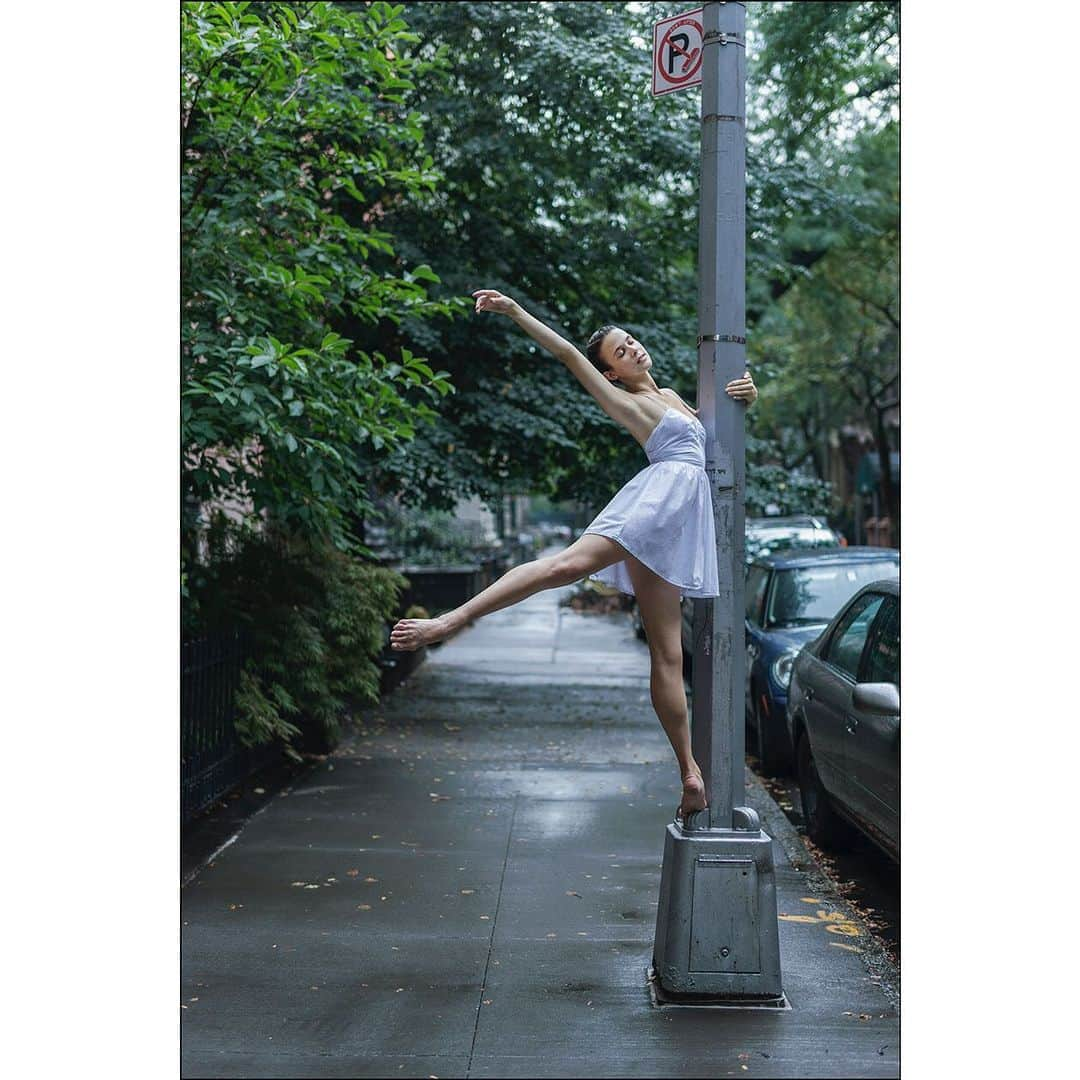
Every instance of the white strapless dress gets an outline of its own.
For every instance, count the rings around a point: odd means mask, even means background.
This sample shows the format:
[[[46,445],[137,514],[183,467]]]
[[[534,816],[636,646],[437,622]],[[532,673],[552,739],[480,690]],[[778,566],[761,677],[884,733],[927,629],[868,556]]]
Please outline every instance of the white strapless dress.
[[[609,537],[662,578],[679,587],[681,595],[698,598],[719,596],[715,527],[711,491],[705,467],[706,432],[701,422],[670,406],[643,446],[650,464],[626,483],[583,531]],[[589,576],[632,596],[635,594],[624,559]]]

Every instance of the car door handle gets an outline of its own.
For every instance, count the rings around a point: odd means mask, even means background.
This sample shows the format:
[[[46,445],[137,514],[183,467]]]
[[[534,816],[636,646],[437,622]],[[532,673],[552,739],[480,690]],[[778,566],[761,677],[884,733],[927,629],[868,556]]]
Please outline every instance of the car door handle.
[[[858,718],[848,715],[846,718],[846,729],[848,733],[855,734],[857,728],[859,724]]]

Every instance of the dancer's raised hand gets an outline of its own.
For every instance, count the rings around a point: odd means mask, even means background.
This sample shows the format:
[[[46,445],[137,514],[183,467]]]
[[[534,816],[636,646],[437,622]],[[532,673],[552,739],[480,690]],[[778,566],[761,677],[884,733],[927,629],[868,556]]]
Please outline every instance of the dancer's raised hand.
[[[510,315],[518,305],[513,299],[502,294],[496,290],[488,289],[481,289],[471,293],[476,299],[475,312],[488,311]]]

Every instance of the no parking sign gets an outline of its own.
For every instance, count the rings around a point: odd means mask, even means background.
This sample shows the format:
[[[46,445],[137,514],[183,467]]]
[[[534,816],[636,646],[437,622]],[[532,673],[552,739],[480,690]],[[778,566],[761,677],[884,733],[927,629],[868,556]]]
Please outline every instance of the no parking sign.
[[[702,83],[703,35],[702,17],[703,7],[654,23],[652,90],[653,97],[698,85]]]

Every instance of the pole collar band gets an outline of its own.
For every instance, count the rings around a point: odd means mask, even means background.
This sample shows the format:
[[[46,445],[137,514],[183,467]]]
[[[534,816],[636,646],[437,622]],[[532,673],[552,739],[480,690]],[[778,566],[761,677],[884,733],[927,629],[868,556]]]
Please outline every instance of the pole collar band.
[[[716,31],[708,31],[704,36],[702,42],[703,46],[718,44],[721,45],[734,44],[745,48],[745,38],[732,32]]]
[[[708,334],[706,335],[698,335],[697,344],[699,348],[704,341],[728,342],[742,344],[746,345],[746,337],[738,335],[730,335]]]

